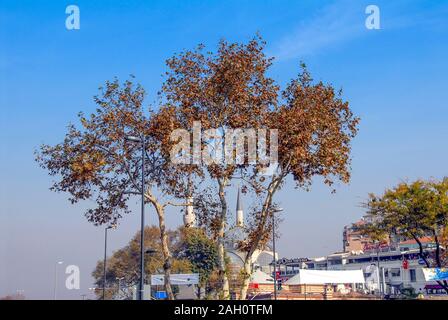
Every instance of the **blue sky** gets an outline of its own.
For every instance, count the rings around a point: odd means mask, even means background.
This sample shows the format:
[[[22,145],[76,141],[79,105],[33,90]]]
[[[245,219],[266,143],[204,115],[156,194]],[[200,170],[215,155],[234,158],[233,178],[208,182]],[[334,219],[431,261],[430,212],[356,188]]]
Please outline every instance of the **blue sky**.
[[[152,102],[161,83],[165,59],[182,50],[191,48],[200,43],[213,50],[221,37],[231,41],[247,41],[258,31],[267,42],[267,54],[277,57],[269,74],[282,85],[297,73],[300,60],[306,62],[315,78],[341,87],[354,112],[362,118],[359,134],[353,144],[352,182],[338,187],[334,195],[317,180],[311,192],[296,190],[289,184],[278,198],[285,210],[278,248],[281,256],[296,257],[323,255],[342,248],[342,227],[361,217],[363,212],[359,205],[369,192],[380,192],[402,180],[445,176],[448,152],[446,147],[448,111],[447,107],[448,1],[147,1],[3,1],[0,5],[0,153],[0,296],[21,289],[31,298],[51,298],[53,293],[54,262],[62,259],[65,265],[75,264],[81,267],[81,291],[66,291],[60,283],[60,298],[80,298],[91,285],[90,273],[102,253],[103,230],[88,224],[82,214],[89,203],[71,206],[64,195],[48,191],[51,180],[34,162],[33,150],[43,142],[53,144],[61,140],[69,122],[74,122],[79,111],[89,112],[95,108],[91,98],[103,82],[116,76],[123,80],[132,73],[148,92],[148,103]],[[123,220],[118,230],[110,233],[110,249],[114,250],[125,244],[138,227],[138,214],[133,214]],[[81,17],[81,30],[69,31],[65,28],[65,7],[70,4],[79,5]],[[365,29],[365,7],[370,4],[377,4],[381,11],[381,30]],[[173,209],[167,218],[171,227],[181,224],[181,214]],[[149,220],[156,219],[151,212]]]

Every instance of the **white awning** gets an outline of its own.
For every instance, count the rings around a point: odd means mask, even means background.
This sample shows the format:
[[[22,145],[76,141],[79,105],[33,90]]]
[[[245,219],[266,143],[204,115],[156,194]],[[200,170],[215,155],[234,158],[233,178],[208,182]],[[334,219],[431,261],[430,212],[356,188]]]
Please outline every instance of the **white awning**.
[[[273,284],[274,282],[274,278],[269,275],[265,273],[260,270],[255,270],[257,271],[253,272],[250,278],[250,283],[263,284]]]
[[[300,269],[298,274],[286,281],[285,284],[289,285],[308,284],[342,284],[361,283],[365,282],[364,276],[362,270],[316,270]]]

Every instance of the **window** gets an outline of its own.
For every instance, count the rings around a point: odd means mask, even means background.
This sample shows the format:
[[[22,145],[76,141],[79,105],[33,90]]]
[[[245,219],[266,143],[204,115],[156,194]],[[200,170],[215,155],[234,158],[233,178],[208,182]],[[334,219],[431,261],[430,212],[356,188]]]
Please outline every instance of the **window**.
[[[410,281],[412,282],[416,282],[416,271],[415,269],[411,269],[409,270],[410,274]]]
[[[394,268],[390,270],[392,278],[393,277],[400,277],[400,269],[398,268]]]

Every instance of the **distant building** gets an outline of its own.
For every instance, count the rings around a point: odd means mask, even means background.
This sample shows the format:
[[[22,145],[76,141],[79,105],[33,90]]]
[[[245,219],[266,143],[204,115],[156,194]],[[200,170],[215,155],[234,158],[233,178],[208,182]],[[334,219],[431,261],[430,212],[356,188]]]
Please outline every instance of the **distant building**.
[[[193,200],[193,198],[192,197],[188,197],[186,200],[187,204],[188,204],[185,209],[184,216],[183,215],[184,225],[187,227],[192,227],[196,226],[196,217],[194,213]]]
[[[247,230],[244,223],[244,214],[242,198],[240,188],[238,188],[237,198],[236,213],[235,225],[230,227],[225,233],[225,247],[226,253],[230,261],[230,268],[234,270],[234,274],[239,274],[239,272],[244,266],[245,252],[241,252],[238,248],[239,242],[247,238]],[[266,246],[264,249],[256,250],[252,259],[252,266],[254,270],[257,269],[265,272],[270,270],[270,265],[274,259],[273,253],[270,247]]]
[[[229,260],[229,266],[230,272],[229,280],[234,287],[241,283],[240,279],[238,279],[241,270],[244,266],[245,252],[240,251],[238,248],[239,242],[247,238],[247,230],[244,221],[244,216],[243,201],[240,188],[238,188],[235,217],[235,225],[231,226],[225,233],[225,247],[226,255]],[[267,245],[264,249],[256,250],[253,255],[251,263],[253,271],[258,270],[266,272],[270,272],[270,266],[274,260],[273,250]],[[196,219],[193,207],[193,199],[189,198],[187,201],[188,205],[186,206],[183,219],[184,219],[184,226],[194,227],[196,224]]]
[[[422,270],[425,266],[419,254],[419,247],[415,240],[393,238],[383,243],[375,243],[368,237],[362,235],[357,228],[365,223],[365,220],[360,220],[352,225],[344,227],[343,238],[343,252],[338,252],[321,257],[311,258],[281,259],[277,261],[281,279],[285,281],[298,273],[300,269],[329,270],[363,270],[365,281],[362,288],[357,288],[369,293],[396,294],[406,289],[410,289],[416,292],[422,291],[428,294],[444,294],[444,290],[435,282],[426,282]],[[428,257],[433,256],[435,246],[431,237],[422,237],[420,240],[423,245],[423,250]]]
[[[374,246],[376,247],[378,245],[368,236],[361,233],[360,228],[369,222],[364,218],[350,225],[344,227],[343,232],[342,240],[343,246],[343,252],[351,252],[356,253],[362,252]],[[390,240],[388,239],[380,244],[380,246],[386,246],[390,245]]]

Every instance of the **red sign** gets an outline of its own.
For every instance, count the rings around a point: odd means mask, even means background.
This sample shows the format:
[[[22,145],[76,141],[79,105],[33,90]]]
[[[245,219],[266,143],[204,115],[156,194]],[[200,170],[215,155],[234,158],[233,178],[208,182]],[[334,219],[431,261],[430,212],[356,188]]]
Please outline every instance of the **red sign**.
[[[382,242],[380,243],[365,243],[363,247],[363,251],[372,251],[385,248],[388,248],[389,246],[386,242]]]
[[[259,288],[259,284],[257,283],[250,283],[249,286],[250,289],[258,289]]]

